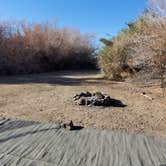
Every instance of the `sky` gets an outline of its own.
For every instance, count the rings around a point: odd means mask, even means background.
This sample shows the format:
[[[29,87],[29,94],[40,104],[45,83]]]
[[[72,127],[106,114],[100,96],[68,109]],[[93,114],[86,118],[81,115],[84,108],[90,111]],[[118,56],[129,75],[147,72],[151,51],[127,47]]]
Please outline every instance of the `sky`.
[[[0,0],[0,20],[4,21],[7,20],[25,20],[29,22],[52,22],[57,21],[58,25],[77,29],[81,31],[82,33],[87,32],[94,33],[98,37],[103,37],[108,36],[105,34],[109,34],[114,37],[125,25],[126,23],[131,21],[137,18],[145,8],[147,4],[146,0]]]

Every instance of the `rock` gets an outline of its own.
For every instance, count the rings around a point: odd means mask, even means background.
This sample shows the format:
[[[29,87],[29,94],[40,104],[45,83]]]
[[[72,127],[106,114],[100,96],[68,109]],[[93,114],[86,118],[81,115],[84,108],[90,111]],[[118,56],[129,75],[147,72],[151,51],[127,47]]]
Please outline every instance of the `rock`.
[[[87,98],[85,98],[85,105],[90,105],[91,103],[91,98],[89,97]]]
[[[85,97],[83,97],[79,98],[79,100],[77,102],[78,105],[85,105]]]
[[[86,93],[82,92],[79,94],[80,99],[82,97],[86,97]]]
[[[78,102],[79,102],[79,105],[90,105],[91,103],[91,99],[90,98],[82,97],[81,97]]]
[[[76,100],[77,100],[81,97],[77,94],[73,97],[75,101]]]
[[[97,99],[104,99],[105,96],[100,92],[96,92],[95,95]]]
[[[143,95],[146,95],[146,92],[142,92]]]
[[[91,97],[93,95],[91,93],[87,91],[86,93],[86,97]]]
[[[91,99],[90,98],[82,97],[78,100],[77,104],[80,105],[90,105],[91,103]]]
[[[111,97],[110,96],[106,96],[103,102],[103,106],[111,106],[112,102],[111,101]]]
[[[86,93],[82,92],[80,94],[76,94],[73,98],[75,99],[73,100],[78,100],[83,97],[91,97],[93,95],[91,93],[87,91]]]
[[[72,121],[67,121],[63,123],[62,122],[62,127],[65,129],[69,130],[73,130],[74,129],[74,125]]]
[[[95,106],[107,106],[105,107],[109,106],[122,107],[126,106],[119,100],[117,100],[112,98],[106,94],[102,94],[101,92],[97,92],[93,93],[87,92],[86,93],[82,92],[78,95],[77,93],[74,97],[74,101],[79,105]]]
[[[93,101],[93,105],[96,106],[102,106],[103,104],[103,99],[95,99],[97,100]]]

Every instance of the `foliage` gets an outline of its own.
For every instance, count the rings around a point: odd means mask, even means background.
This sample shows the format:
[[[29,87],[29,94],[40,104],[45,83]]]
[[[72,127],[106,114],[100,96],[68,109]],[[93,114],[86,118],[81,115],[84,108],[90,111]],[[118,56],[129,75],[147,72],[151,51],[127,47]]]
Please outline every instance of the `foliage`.
[[[127,24],[128,26],[127,28],[122,30],[118,35],[110,40],[113,43],[112,46],[108,46],[106,42],[104,46],[103,46],[99,54],[99,63],[101,68],[107,77],[113,77],[118,75],[120,78],[122,72],[127,69],[127,72],[134,73],[141,70],[152,71],[156,70],[156,72],[162,69],[166,67],[166,17],[162,15],[162,16],[155,14],[150,11],[144,13],[141,17],[136,20],[132,22]]]
[[[58,70],[71,69],[92,69],[96,67],[95,54],[95,47],[93,43],[93,35],[89,34],[81,34],[79,31],[67,28],[59,28],[55,25],[49,24],[40,24],[36,23],[32,24],[28,24],[24,22],[1,22],[0,25],[0,74],[7,74],[30,73],[45,72]]]

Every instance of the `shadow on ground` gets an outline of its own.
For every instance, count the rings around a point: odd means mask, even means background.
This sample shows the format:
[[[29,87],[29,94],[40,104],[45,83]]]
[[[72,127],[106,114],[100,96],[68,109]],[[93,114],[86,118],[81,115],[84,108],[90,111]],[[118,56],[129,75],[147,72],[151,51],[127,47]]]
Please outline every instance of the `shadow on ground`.
[[[96,84],[105,83],[103,78],[101,77],[94,77],[100,73],[97,71],[90,71],[85,72],[85,71],[78,72],[74,72],[70,71],[71,72],[48,73],[42,74],[25,75],[9,76],[0,76],[0,84],[39,84],[43,83],[47,84],[56,85],[68,85],[72,86],[84,84]],[[111,84],[117,84],[112,82]]]
[[[40,128],[40,124],[39,122],[27,121],[18,121],[7,119],[0,121],[0,126],[3,126],[0,129],[0,133],[7,131],[8,133],[10,130],[14,130],[19,129],[19,131],[22,130],[21,132],[16,134],[15,135],[14,131],[12,135],[8,135],[8,136],[4,138],[0,138],[0,144],[4,142],[18,138],[28,136],[26,135],[31,135],[36,134],[41,132],[52,131],[50,130],[60,129],[67,130],[62,127],[60,127],[57,123],[57,126],[45,128],[43,129],[35,129],[39,126]],[[76,131],[80,130],[84,128],[83,126],[73,126],[72,130],[70,131]],[[29,127],[30,126],[34,128],[33,131],[26,131],[26,132],[24,131],[26,127]]]
[[[3,119],[5,120],[0,120],[0,133],[11,130],[13,130],[25,127],[31,126],[35,124],[37,124],[40,122],[26,121],[18,121],[17,123],[13,120],[7,119]]]
[[[82,126],[73,126],[72,131],[82,130],[84,127]]]
[[[116,100],[118,99],[111,98],[111,103],[110,101],[111,104],[107,106],[111,107],[109,106],[114,107],[126,107],[128,106],[121,101],[122,100]]]

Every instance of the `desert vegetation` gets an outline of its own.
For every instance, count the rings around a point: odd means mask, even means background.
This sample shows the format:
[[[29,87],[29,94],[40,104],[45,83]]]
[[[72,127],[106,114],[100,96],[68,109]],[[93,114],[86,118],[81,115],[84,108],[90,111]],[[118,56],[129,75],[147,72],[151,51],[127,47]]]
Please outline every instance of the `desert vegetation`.
[[[83,34],[76,30],[68,28],[60,28],[56,25],[47,23],[43,24],[29,24],[25,22],[0,22],[0,75],[15,75],[13,76],[1,76],[0,83],[0,118],[6,118],[59,123],[67,121],[73,121],[76,125],[90,128],[127,131],[133,133],[140,133],[153,134],[166,137],[166,108],[165,99],[163,95],[165,84],[164,79],[166,72],[166,17],[165,13],[166,9],[164,1],[151,0],[147,9],[134,21],[127,23],[126,28],[122,29],[117,36],[110,38],[102,38],[103,47],[96,49],[94,36],[90,34]],[[98,64],[102,72],[95,70],[79,70],[82,69],[96,69]],[[56,71],[52,73],[44,73],[42,72]],[[36,74],[26,75],[30,73],[38,73]],[[61,72],[58,70],[66,70]],[[138,80],[139,76],[142,79]],[[79,69],[74,71],[73,69]]]
[[[96,49],[93,43],[93,35],[89,34],[90,33],[82,34],[76,30],[68,28],[60,28],[55,25],[47,23],[45,24],[40,24],[36,23],[32,24],[16,21],[18,22],[0,22],[0,74],[7,74],[34,73],[53,71],[57,70],[72,69],[92,69],[96,67],[95,54]]]
[[[99,56],[99,62],[100,66],[106,77],[117,79],[121,79],[123,77],[127,77],[137,73],[143,73],[143,75],[146,73],[152,75],[156,72],[163,80],[163,76],[165,71],[166,63],[165,65],[166,59],[166,14],[165,16],[166,8],[166,4],[164,1],[160,1],[150,0],[149,3],[149,8],[145,10],[143,14],[139,18],[134,21],[127,24],[127,28],[121,30],[117,36],[110,39],[100,39],[105,44],[100,51]]]

